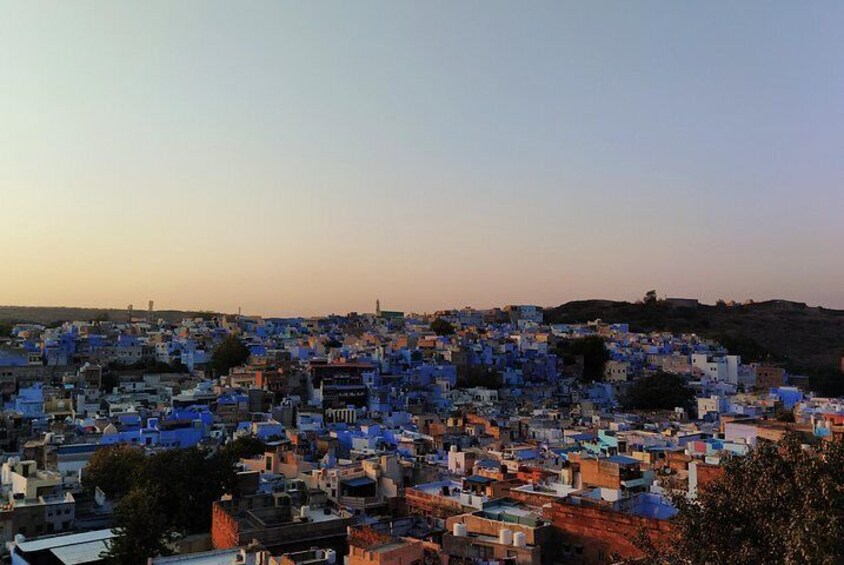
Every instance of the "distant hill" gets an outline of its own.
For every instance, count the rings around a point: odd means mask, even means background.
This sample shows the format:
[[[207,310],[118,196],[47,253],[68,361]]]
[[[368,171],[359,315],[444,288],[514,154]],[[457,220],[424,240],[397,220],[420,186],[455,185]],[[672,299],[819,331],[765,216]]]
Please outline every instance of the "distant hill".
[[[550,323],[568,323],[583,322],[599,319],[611,323],[629,323],[632,331],[653,331],[689,332],[720,341],[731,353],[740,353],[747,362],[769,359],[782,363],[792,371],[837,378],[844,382],[844,377],[837,373],[840,355],[844,352],[844,311],[808,306],[804,303],[776,300],[732,306],[720,305],[673,306],[663,301],[648,304],[603,300],[586,300],[571,302],[545,310],[545,320]]]
[[[127,322],[129,317],[126,309],[89,308],[71,307],[40,307],[0,306],[0,322],[6,325],[17,323],[35,323],[49,325],[70,320],[106,320],[118,322]],[[215,313],[172,310],[154,310],[156,319],[160,318],[170,322],[177,322],[186,317],[209,317]],[[142,317],[147,313],[143,310],[134,310],[134,317]]]

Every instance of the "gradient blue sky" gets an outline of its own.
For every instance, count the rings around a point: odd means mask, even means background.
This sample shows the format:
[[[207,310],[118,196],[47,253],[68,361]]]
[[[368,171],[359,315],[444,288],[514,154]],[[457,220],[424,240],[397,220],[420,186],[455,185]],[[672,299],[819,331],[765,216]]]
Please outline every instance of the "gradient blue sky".
[[[377,296],[385,307],[418,311],[523,302],[550,305],[578,298],[639,298],[646,290],[707,300],[779,297],[844,308],[844,32],[844,2],[173,2],[36,2],[0,1],[0,304],[139,306],[152,297],[161,308],[200,308],[268,314],[305,314],[372,310]]]

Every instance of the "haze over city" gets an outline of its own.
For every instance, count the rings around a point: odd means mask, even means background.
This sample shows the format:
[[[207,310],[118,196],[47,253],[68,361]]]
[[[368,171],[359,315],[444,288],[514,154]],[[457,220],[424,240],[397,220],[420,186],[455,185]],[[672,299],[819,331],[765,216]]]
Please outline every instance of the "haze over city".
[[[639,299],[646,290],[704,300],[784,298],[844,309],[842,146],[844,141],[843,4],[835,2],[579,3],[330,2],[233,4],[222,2],[67,3],[5,2],[0,13],[0,264],[0,304],[126,307],[154,298],[158,307],[285,315],[372,310],[377,296],[385,307],[419,312],[451,307],[529,303],[549,306],[580,298]]]
[[[844,1],[454,0],[443,1],[0,0],[0,565],[828,565],[844,563],[844,161]]]

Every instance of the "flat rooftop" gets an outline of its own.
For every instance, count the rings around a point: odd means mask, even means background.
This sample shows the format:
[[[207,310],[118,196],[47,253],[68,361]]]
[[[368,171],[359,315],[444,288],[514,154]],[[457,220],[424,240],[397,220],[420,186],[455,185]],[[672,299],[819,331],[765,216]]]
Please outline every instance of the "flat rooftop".
[[[34,539],[16,544],[20,551],[28,553],[88,543],[98,541],[105,541],[116,536],[110,529],[103,529],[75,534],[51,536]]]
[[[193,565],[231,565],[239,552],[239,548],[216,550],[191,554],[181,554],[168,557],[157,557],[152,560],[152,565],[163,565],[173,563]]]

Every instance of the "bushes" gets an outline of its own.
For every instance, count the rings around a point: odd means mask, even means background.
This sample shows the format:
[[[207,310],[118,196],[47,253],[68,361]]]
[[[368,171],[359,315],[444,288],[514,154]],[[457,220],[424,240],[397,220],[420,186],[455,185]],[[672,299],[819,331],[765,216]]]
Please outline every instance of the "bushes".
[[[623,402],[624,406],[632,409],[651,410],[672,409],[676,407],[691,408],[694,397],[693,391],[687,386],[684,378],[675,374],[659,371],[653,375],[639,379],[632,384],[628,390]]]

